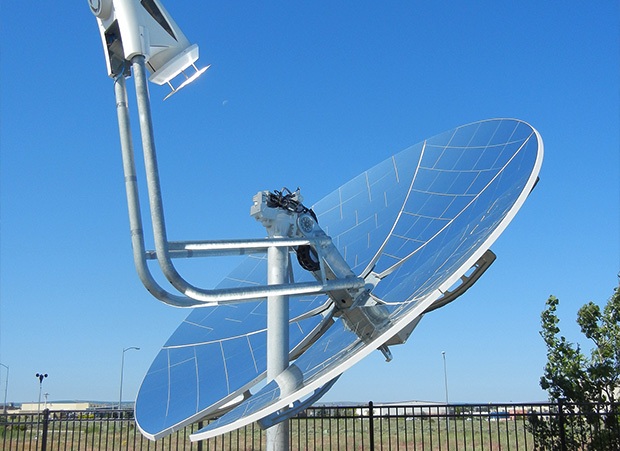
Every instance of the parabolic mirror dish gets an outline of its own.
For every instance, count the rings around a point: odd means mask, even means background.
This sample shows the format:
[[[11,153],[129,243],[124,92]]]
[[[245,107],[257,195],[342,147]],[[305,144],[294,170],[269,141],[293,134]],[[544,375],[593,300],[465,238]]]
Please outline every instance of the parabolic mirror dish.
[[[355,273],[367,281],[368,297],[350,309],[338,310],[327,295],[290,297],[290,345],[292,362],[284,377],[271,382],[224,414],[222,408],[263,379],[266,371],[266,300],[193,310],[160,351],[144,379],[136,401],[136,422],[146,436],[156,439],[204,417],[220,417],[192,436],[192,440],[206,439],[270,416],[327,384],[371,352],[387,344],[402,343],[425,311],[441,304],[442,297],[482,256],[510,222],[535,184],[542,162],[543,146],[540,134],[527,123],[512,119],[494,119],[465,125],[436,136],[396,154],[345,184],[312,207],[320,224]],[[265,258],[250,256],[221,283],[220,287],[266,284],[267,263]],[[298,267],[295,271],[295,281],[313,281],[309,273]]]

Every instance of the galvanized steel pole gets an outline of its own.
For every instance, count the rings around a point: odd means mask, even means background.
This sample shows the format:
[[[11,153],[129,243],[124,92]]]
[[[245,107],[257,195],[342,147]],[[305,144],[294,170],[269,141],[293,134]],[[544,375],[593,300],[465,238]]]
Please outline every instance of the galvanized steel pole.
[[[289,297],[285,295],[269,295],[268,299],[267,320],[267,381],[273,380],[289,367]],[[286,283],[288,272],[288,248],[276,247],[269,247],[268,252],[268,285]],[[266,434],[268,451],[284,451],[289,449],[290,422],[286,420],[267,429]]]

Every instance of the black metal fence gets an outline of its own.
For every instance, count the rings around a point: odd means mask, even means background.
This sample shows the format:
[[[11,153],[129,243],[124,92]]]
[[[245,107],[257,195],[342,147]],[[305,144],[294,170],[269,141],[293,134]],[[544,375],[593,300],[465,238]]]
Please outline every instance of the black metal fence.
[[[290,449],[295,450],[550,450],[620,449],[620,429],[618,425],[618,405],[609,403],[584,405],[539,403],[535,404],[436,405],[422,404],[375,405],[371,402],[365,405],[312,407],[290,421]],[[155,442],[145,439],[137,429],[131,411],[103,410],[75,411],[44,411],[40,413],[10,413],[0,416],[0,442],[3,450],[132,450],[266,450],[264,431],[254,424],[207,441],[191,442],[188,435],[207,424],[195,424]]]

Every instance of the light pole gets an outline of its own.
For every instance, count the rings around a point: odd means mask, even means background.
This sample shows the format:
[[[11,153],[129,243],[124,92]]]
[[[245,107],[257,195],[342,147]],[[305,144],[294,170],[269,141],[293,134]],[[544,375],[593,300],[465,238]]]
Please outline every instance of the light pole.
[[[140,350],[140,348],[138,347],[128,347],[123,349],[122,354],[121,372],[120,375],[120,389],[119,398],[118,409],[120,413],[121,408],[123,389],[123,383],[124,361],[124,356],[126,351],[131,350]]]
[[[6,377],[5,384],[4,397],[3,410],[3,414],[6,415],[7,413],[7,396],[8,386],[9,372],[9,368],[8,366],[1,363],[0,362],[0,366],[6,368]]]
[[[446,406],[449,402],[448,391],[448,383],[447,370],[446,359],[446,355],[445,351],[442,351],[443,362],[444,374],[445,395]]]
[[[449,402],[448,391],[448,383],[447,370],[446,359],[446,355],[445,351],[442,351],[443,364],[444,372],[444,377],[445,395],[446,409],[445,407],[447,423],[447,427],[449,427],[448,406]]]
[[[44,379],[48,377],[48,374],[46,373],[36,373],[36,375],[35,375],[39,381],[40,387],[39,391],[38,404],[38,412],[40,415],[40,406],[42,390],[42,383]]]

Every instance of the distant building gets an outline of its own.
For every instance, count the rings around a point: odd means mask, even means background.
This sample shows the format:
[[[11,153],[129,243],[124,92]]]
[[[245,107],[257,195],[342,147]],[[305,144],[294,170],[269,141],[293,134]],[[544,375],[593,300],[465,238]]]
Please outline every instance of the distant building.
[[[22,403],[21,408],[21,412],[38,412],[39,408],[42,410],[46,408],[52,411],[84,411],[98,407],[100,406],[91,402],[77,401],[69,402],[59,401],[61,402],[33,403]]]
[[[19,407],[14,403],[10,402],[5,404],[0,404],[0,412],[13,413],[17,411],[19,411]]]

